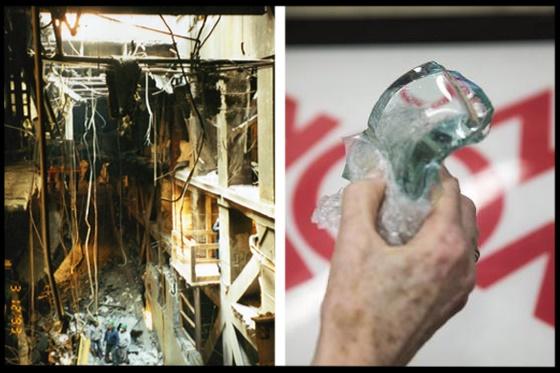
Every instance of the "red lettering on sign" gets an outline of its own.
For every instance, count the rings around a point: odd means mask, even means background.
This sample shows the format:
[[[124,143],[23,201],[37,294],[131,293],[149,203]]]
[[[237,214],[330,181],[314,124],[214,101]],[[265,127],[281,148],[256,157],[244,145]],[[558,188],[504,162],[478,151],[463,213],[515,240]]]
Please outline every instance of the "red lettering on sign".
[[[547,265],[539,293],[535,313],[536,317],[553,326],[555,325],[554,282],[555,273],[554,262],[554,225],[553,221],[513,241],[486,258],[482,258],[478,265],[478,286],[485,288],[489,287],[542,255],[547,255]],[[551,147],[551,110],[552,92],[547,90],[496,111],[492,127],[503,125],[509,119],[519,119],[521,126],[520,154],[521,174],[520,185],[554,168],[554,151]],[[334,240],[326,231],[318,229],[310,220],[318,198],[319,190],[324,178],[333,165],[344,158],[344,148],[341,143],[335,145],[313,160],[295,185],[292,206],[296,225],[308,245],[327,260],[331,257],[334,246]],[[480,187],[488,188],[488,181],[492,183],[494,197],[479,210],[477,217],[480,230],[479,244],[482,248],[500,222],[505,202],[504,197],[505,191],[497,173],[493,171],[490,161],[474,148],[470,147],[460,150],[452,155],[464,164],[473,175],[476,183],[479,177]],[[312,120],[304,130],[295,131],[295,101],[287,99],[287,130],[287,167],[336,126],[337,120],[323,115]],[[290,242],[287,254],[287,260],[295,261],[299,260],[297,268],[305,274],[289,280],[295,274],[287,264],[287,289],[308,279],[309,271],[299,256],[295,259],[288,258],[298,253]],[[300,142],[303,133],[305,142]]]
[[[507,119],[519,118],[521,122],[521,147],[520,151],[521,167],[521,183],[525,182],[554,167],[555,163],[554,156],[554,151],[551,147],[551,133],[552,129],[551,112],[552,94],[551,90],[546,90],[516,103],[501,109],[495,113],[493,120],[496,126],[506,123]]]
[[[485,288],[489,287],[536,259],[542,255],[547,255],[548,264],[542,281],[535,312],[536,317],[555,327],[554,280],[555,273],[554,266],[554,222],[550,222],[513,241],[483,260],[478,264],[477,283],[480,287]],[[521,126],[521,136],[520,153],[521,175],[519,183],[522,184],[554,168],[554,152],[551,148],[551,110],[552,92],[547,90],[498,111],[494,117],[495,126],[505,123],[508,119],[519,118]],[[479,221],[480,228],[483,229],[483,222]]]
[[[319,115],[300,129],[296,129],[296,103],[294,99],[286,98],[286,139],[290,139],[286,143],[286,168],[289,168],[301,155],[305,153],[325,135],[337,127],[338,121],[325,115]]]
[[[295,189],[292,208],[294,212],[294,220],[304,239],[312,249],[326,259],[330,259],[334,246],[334,241],[331,235],[325,230],[320,229],[311,221],[311,217],[319,197],[319,188],[323,180],[327,173],[333,165],[344,157],[345,151],[343,144],[341,142],[327,151],[311,163],[308,168],[298,182]]]
[[[312,223],[310,217],[315,207],[318,196],[319,184],[334,162],[344,157],[344,148],[341,143],[334,152],[328,151],[322,155],[306,171],[302,179],[298,181],[292,207],[294,212],[295,222],[303,237],[310,247],[329,260],[332,253],[333,239],[326,231],[318,229],[316,225]],[[286,98],[286,138],[290,141],[286,141],[286,166],[287,170],[300,157],[338,125],[338,120],[321,114],[305,125],[300,130],[296,130],[296,114],[297,104],[294,99]],[[312,274],[290,240],[286,236],[286,289],[289,289],[311,278]],[[310,192],[298,189],[302,187]]]
[[[493,285],[507,276],[513,273],[542,255],[547,255],[548,262],[544,277],[539,294],[535,315],[540,319],[554,326],[555,321],[554,314],[554,254],[555,224],[551,222],[540,228],[507,245],[480,262],[477,267],[477,285],[483,288],[487,288]]]
[[[478,151],[471,147],[463,148],[452,154],[453,157],[461,161],[469,170],[473,175],[476,185],[482,185],[486,188],[494,190],[494,197],[477,211],[477,222],[479,229],[479,239],[478,244],[481,248],[496,228],[500,220],[504,205],[504,192],[503,185],[497,173],[493,171],[490,161]]]

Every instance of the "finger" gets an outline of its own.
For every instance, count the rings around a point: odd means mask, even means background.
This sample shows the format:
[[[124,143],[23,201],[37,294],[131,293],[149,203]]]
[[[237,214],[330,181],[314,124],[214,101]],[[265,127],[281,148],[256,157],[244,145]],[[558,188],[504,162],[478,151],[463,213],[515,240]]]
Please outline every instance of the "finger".
[[[384,196],[385,184],[381,179],[368,179],[350,183],[344,190],[342,200],[341,229],[348,226],[355,227],[365,227],[370,228],[373,226],[375,231],[375,224],[377,220],[378,211]]]
[[[449,172],[446,167],[442,165],[440,174],[441,186],[441,193],[435,202],[432,215],[436,218],[450,222],[460,222],[461,216],[461,196],[459,183],[457,178],[453,177]]]
[[[463,310],[467,303],[468,302],[469,294],[468,294],[464,296],[456,303],[447,316],[446,320],[450,319],[452,317],[460,311]]]
[[[368,179],[349,184],[343,191],[341,211],[341,221],[331,262],[331,269],[328,287],[332,283],[345,283],[366,261],[376,249],[384,246],[384,241],[377,232],[376,227],[377,212],[383,200],[385,186],[383,181]]]
[[[478,246],[478,240],[479,232],[476,219],[476,207],[473,201],[462,194],[461,199],[461,219],[463,228],[467,236],[468,237],[472,238],[474,246]]]
[[[434,233],[438,232],[443,228],[455,225],[458,227],[462,226],[461,197],[459,184],[457,179],[450,175],[446,168],[443,166],[440,173],[441,179],[441,186],[438,195],[434,196],[435,202],[433,203],[432,210],[430,214],[423,223],[421,228],[411,242],[420,241],[424,239],[433,240]]]

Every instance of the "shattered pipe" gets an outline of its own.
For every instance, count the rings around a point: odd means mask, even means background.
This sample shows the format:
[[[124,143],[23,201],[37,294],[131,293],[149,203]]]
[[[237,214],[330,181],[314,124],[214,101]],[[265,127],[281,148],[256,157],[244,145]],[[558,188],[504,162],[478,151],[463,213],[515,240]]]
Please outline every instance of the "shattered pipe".
[[[47,216],[47,183],[46,152],[44,120],[44,115],[42,80],[42,64],[40,42],[40,30],[39,11],[37,7],[32,6],[32,22],[34,54],[34,66],[36,97],[37,102],[36,107],[38,120],[38,124],[36,128],[36,136],[39,146],[40,174],[39,182],[40,184],[40,193],[41,233],[43,245],[43,250],[45,258],[46,271],[50,287],[53,295],[56,312],[58,318],[62,323],[64,314],[53,272],[50,251],[50,246]]]

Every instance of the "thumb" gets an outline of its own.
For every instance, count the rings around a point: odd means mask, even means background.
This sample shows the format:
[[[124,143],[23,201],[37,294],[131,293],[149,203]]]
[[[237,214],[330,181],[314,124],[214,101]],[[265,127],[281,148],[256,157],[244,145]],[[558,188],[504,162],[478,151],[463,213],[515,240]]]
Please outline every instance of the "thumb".
[[[353,182],[344,188],[342,200],[341,227],[349,225],[356,227],[362,227],[365,229],[372,229],[376,232],[375,225],[377,219],[378,211],[384,196],[385,186],[385,182],[379,178],[371,178]]]

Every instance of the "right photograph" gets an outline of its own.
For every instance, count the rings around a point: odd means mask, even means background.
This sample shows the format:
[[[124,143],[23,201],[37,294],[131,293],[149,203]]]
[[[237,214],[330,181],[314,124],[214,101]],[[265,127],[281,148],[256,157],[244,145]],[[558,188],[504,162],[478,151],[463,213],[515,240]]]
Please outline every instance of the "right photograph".
[[[286,280],[286,365],[521,366],[555,366],[555,147],[554,6],[361,6],[357,7],[286,7]]]

